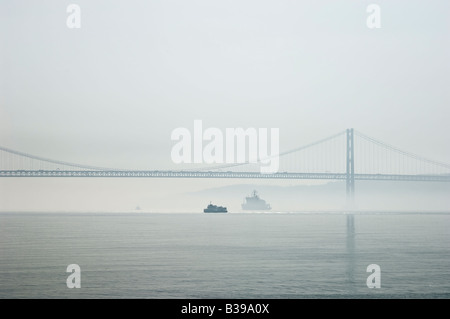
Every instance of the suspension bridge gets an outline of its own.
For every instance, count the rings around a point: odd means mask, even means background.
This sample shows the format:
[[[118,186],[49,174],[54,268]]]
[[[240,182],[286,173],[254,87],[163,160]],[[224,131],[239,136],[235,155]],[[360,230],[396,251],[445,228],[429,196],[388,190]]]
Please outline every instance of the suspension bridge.
[[[353,200],[356,180],[411,181],[450,182],[450,164],[445,163],[426,158],[416,154],[408,152],[373,138],[353,129],[348,129],[320,140],[279,154],[279,170],[275,173],[261,173],[259,169],[262,162],[215,165],[204,165],[194,168],[171,170],[162,170],[148,169],[142,170],[109,168],[68,162],[46,158],[21,152],[0,146],[0,177],[79,177],[148,178],[208,178],[275,179],[346,180],[347,197]]]

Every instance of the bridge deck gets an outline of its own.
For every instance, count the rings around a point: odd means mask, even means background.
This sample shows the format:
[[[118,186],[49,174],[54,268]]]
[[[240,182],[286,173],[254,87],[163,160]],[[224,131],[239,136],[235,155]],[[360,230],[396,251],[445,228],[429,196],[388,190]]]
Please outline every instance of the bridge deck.
[[[346,180],[347,173],[301,173],[281,172],[270,174],[266,174],[258,172],[231,172],[209,171],[195,171],[143,170],[137,171],[133,170],[36,170],[0,170],[0,177],[94,177],[107,178],[105,177],[124,178],[230,178],[253,179],[310,179],[333,180]],[[379,180],[402,181],[427,181],[450,182],[450,175],[405,175],[383,174],[355,174],[355,180]]]

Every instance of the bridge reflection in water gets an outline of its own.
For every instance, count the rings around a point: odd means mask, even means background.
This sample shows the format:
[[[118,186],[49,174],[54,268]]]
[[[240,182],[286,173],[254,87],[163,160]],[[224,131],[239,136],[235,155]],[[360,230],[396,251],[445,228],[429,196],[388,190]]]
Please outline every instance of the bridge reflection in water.
[[[355,232],[354,215],[349,213],[346,217],[346,248],[347,260],[348,262],[346,271],[347,279],[349,287],[354,287],[356,291],[355,283],[356,284],[355,274],[356,270],[356,263],[355,240],[356,234]]]

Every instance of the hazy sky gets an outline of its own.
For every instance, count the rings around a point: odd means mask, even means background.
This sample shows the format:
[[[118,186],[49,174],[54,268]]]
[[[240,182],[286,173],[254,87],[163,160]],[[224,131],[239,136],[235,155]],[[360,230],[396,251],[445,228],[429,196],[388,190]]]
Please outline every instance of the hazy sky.
[[[450,138],[448,123],[450,116],[450,61],[449,21],[450,4],[448,0],[423,1],[409,0],[385,1],[326,0],[318,1],[272,0],[80,1],[14,1],[0,0],[0,145],[33,154],[68,161],[110,167],[162,168],[171,166],[170,151],[174,143],[170,139],[171,131],[178,127],[192,128],[194,119],[201,119],[206,127],[276,127],[280,129],[280,150],[287,150],[319,139],[351,127],[396,146],[444,162],[450,162]],[[367,5],[375,2],[381,6],[381,29],[370,29],[366,27]],[[81,29],[68,29],[66,8],[72,2],[81,7]],[[1,180],[3,190],[24,182]],[[44,194],[49,181],[35,181],[43,187]],[[14,187],[34,192],[37,186],[22,187]],[[207,185],[196,180],[195,185]]]

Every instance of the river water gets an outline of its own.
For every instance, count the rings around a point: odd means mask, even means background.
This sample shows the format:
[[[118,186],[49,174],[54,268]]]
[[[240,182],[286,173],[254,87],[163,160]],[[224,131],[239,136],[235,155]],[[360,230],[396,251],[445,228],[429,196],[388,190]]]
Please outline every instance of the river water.
[[[450,298],[450,214],[434,213],[387,213],[233,213],[224,214],[178,213],[0,213],[0,298],[256,298]],[[69,275],[65,270],[69,264],[79,264],[81,289],[69,289],[65,283]],[[368,288],[366,281],[370,273],[366,268],[373,263],[380,267],[380,288]]]

